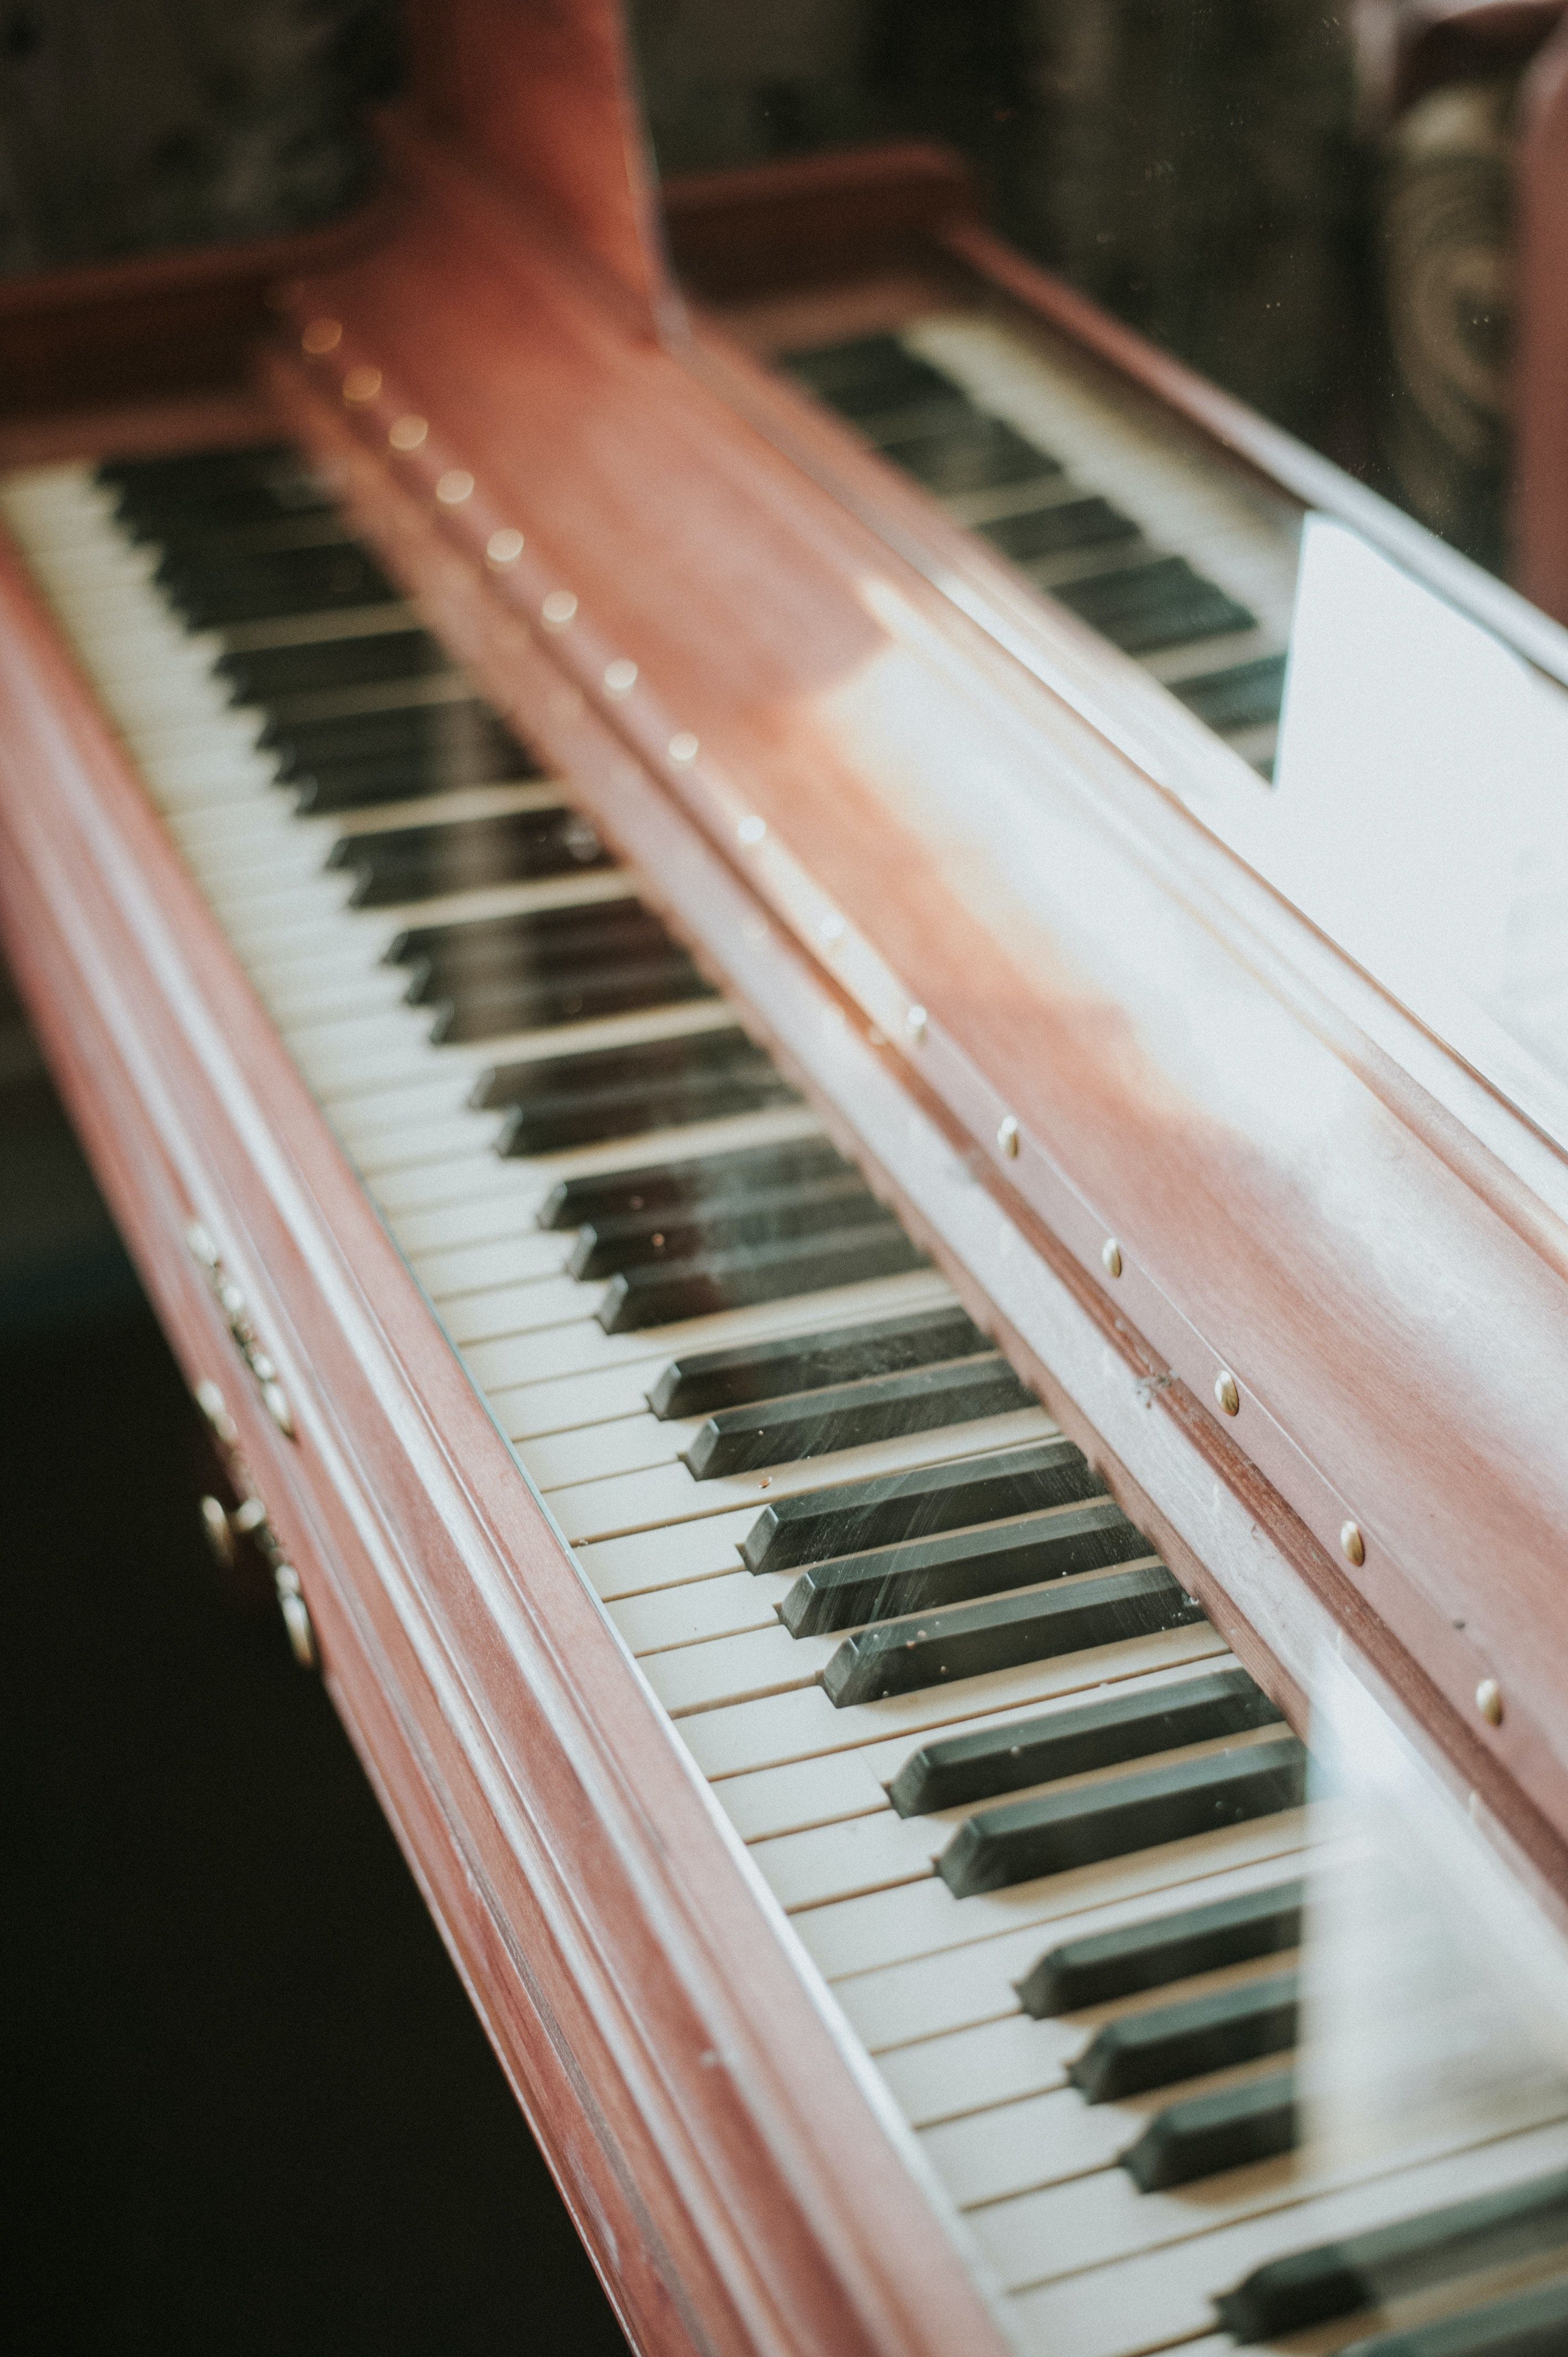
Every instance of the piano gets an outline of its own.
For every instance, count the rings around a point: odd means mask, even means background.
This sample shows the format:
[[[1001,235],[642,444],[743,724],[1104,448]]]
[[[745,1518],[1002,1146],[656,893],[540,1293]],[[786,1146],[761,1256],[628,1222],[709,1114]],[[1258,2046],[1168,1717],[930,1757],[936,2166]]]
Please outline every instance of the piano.
[[[1167,2349],[1521,2357],[1568,2348],[1568,2097],[1547,2067],[1360,2148],[1316,2135],[1305,1928],[1365,1832],[1308,1774],[1326,1661],[1348,1676],[1476,1859],[1460,1913],[1510,1913],[1556,1971],[1567,1895],[1568,1189],[1552,1068],[1495,1014],[1413,991],[1291,902],[1230,839],[1274,795],[1305,523],[1342,532],[1495,642],[1543,697],[1564,687],[1561,424],[1528,447],[1518,596],[996,241],[950,157],[908,146],[671,185],[661,243],[618,12],[604,0],[467,0],[413,13],[412,95],[383,124],[388,182],[365,221],[298,250],[39,287],[5,322],[37,395],[0,483],[0,909],[5,946],[62,1092],[229,1472],[209,1518],[262,1546],[300,1662],[323,1676],[636,2350],[1129,2357]],[[1541,102],[1532,186],[1563,168],[1562,75]],[[209,310],[251,372],[214,389],[200,335]]]

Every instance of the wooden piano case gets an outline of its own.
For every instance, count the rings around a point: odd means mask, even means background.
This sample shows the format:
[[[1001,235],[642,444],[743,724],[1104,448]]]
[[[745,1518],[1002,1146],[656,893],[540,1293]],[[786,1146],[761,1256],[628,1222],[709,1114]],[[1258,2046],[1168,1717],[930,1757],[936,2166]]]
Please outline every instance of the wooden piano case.
[[[1556,1437],[1568,1384],[1568,1183],[1556,1150],[1205,834],[1117,721],[1128,670],[961,543],[911,492],[681,304],[656,257],[616,16],[606,7],[474,0],[418,20],[416,99],[387,135],[391,185],[375,231],[348,257],[276,285],[279,318],[229,432],[274,418],[338,470],[351,514],[487,691],[573,789],[1096,1463],[1264,1684],[1297,1715],[1318,1646],[1348,1652],[1542,1895],[1568,1890],[1567,1625],[1557,1597],[1568,1469]],[[1003,2346],[961,2231],[460,1367],[277,1039],[22,572],[0,567],[0,909],[7,947],[69,1104],[191,1383],[215,1382],[310,1604],[331,1689],[635,2346],[651,2351],[981,2352]],[[859,211],[873,245],[833,270],[988,272],[1069,327],[1079,315],[990,246],[945,167],[908,158]],[[955,778],[1058,831],[1057,929],[950,812]],[[176,438],[189,409],[19,430],[15,452]],[[187,1239],[193,1221],[209,1236],[288,1403],[279,1425]],[[722,273],[757,231],[710,190],[676,206],[677,232]],[[772,213],[789,242],[843,216],[807,174]],[[1253,426],[1214,408],[1196,422],[1232,446]],[[1161,717],[1169,759],[1202,759],[1196,737]],[[1484,1676],[1509,1696],[1499,1727],[1474,1706]],[[429,430],[400,456],[387,428],[413,412]],[[1229,1370],[1241,1405],[1230,1423],[1208,1405]],[[1230,1042],[1263,1082],[1238,1103]],[[493,535],[521,531],[523,553],[497,565]],[[606,669],[630,656],[637,684],[615,694]],[[1112,360],[1151,363],[1096,327]]]

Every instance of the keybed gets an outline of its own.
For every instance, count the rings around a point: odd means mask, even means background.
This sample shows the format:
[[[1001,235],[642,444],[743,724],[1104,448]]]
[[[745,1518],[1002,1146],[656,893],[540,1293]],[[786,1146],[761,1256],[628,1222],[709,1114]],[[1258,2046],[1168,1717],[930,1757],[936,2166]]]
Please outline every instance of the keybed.
[[[1549,2196],[1568,2146],[1549,2085],[1382,2161],[1332,2163],[1296,2145],[1297,1964],[1303,1894],[1354,1848],[1344,1813],[1305,1799],[1303,1748],[1101,1483],[648,907],[570,796],[486,710],[289,453],[273,450],[13,477],[0,501],[188,865],[463,1361],[572,1545],[577,1563],[868,2052],[1003,2288],[1006,2329],[1039,2357],[1136,2357],[1176,2345],[1208,2353],[1313,2325],[1315,2351],[1364,2344],[1383,2357],[1520,2357],[1568,2336],[1568,2216]],[[857,410],[994,538],[1021,517],[1043,547],[1058,531],[1085,560],[1040,557],[1047,584],[1123,583],[1082,596],[1177,684],[1230,666],[1231,740],[1261,760],[1254,705],[1283,641],[1283,572],[1195,479],[1162,491],[1167,537],[1204,564],[1126,584],[1128,549],[1152,547],[1144,472],[1064,399],[1052,414],[1060,460],[1026,437],[1040,382],[1007,373],[973,323],[936,323],[872,361],[902,380],[903,411]],[[1400,2244],[1397,2301],[1376,2270],[1312,2274],[1311,2314],[1278,2268],[1317,2244],[1385,2227]],[[1434,2257],[1419,2220],[1468,2203],[1467,2259]]]

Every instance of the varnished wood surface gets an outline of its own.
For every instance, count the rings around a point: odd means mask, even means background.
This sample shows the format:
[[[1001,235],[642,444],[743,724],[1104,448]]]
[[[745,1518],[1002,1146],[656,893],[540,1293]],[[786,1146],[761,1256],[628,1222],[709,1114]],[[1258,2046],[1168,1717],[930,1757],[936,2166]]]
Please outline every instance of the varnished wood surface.
[[[890,2111],[838,2042],[808,1967],[774,1935],[774,1909],[442,1337],[8,552],[0,553],[0,923],[69,1106],[188,1375],[220,1380],[278,1532],[300,1567],[333,1691],[635,2346],[649,2352],[1001,2352],[986,2311],[907,2167]],[[299,1437],[285,1441],[263,1415],[182,1239],[192,1214],[216,1237],[290,1395]],[[552,718],[550,673],[519,669],[539,743],[560,759],[604,733],[583,711]]]
[[[930,1011],[918,1075],[1092,1279],[1105,1236],[1121,1239],[1126,1268],[1115,1305],[1200,1401],[1228,1365],[1243,1398],[1232,1437],[1311,1531],[1345,1610],[1368,1609],[1443,1696],[1457,1751],[1493,1759],[1526,1796],[1522,1833],[1560,1870],[1554,1828],[1568,1826],[1568,1740],[1558,1705],[1568,1652],[1558,1573],[1568,1481],[1556,1428],[1568,1371],[1568,1178],[1560,1157],[1338,958],[1114,750],[677,368],[629,341],[509,231],[504,207],[449,159],[408,148],[420,192],[406,234],[364,267],[305,289],[296,310],[341,317],[346,339],[321,376],[372,353],[386,382],[356,429],[377,450],[401,406],[428,416],[432,434],[403,471],[428,497],[437,468],[465,465],[479,488],[444,524],[482,574],[484,539],[500,523],[526,532],[529,557],[494,585],[525,608],[545,581],[577,595],[577,620],[553,641],[558,662],[594,696],[611,656],[630,655],[642,673],[635,696],[603,708],[732,860],[890,1037],[917,995]],[[1501,1679],[1509,1706],[1500,1730],[1480,1726],[1473,1697],[1485,1675]],[[1347,1517],[1367,1534],[1365,1570],[1334,1569]],[[1004,1111],[1021,1124],[1021,1154],[1004,1168],[992,1141]],[[1037,630],[1085,662],[1092,650],[1041,608]],[[1035,829],[1043,846],[1021,891],[1016,848]],[[749,813],[769,831],[748,854],[736,826]],[[665,750],[682,729],[702,743],[683,765]],[[867,501],[885,478],[865,460]]]
[[[552,227],[564,252],[587,259],[630,299],[648,328],[675,326],[681,307],[662,264],[646,132],[632,93],[632,70],[624,9],[614,0],[411,0],[408,13],[413,108],[440,138],[461,150],[478,172],[527,202],[535,214],[534,228]]]

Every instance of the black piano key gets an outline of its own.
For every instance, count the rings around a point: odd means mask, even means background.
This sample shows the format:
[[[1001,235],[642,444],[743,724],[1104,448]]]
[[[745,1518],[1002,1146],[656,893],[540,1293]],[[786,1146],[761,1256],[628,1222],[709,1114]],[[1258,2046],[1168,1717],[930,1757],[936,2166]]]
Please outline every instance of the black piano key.
[[[1200,720],[1218,733],[1227,734],[1278,723],[1283,701],[1286,660],[1283,653],[1261,657],[1172,684],[1172,691]]]
[[[686,1356],[666,1365],[647,1398],[652,1414],[662,1419],[712,1413],[761,1400],[774,1400],[838,1383],[971,1356],[988,1348],[985,1338],[964,1311],[952,1306],[833,1331],[786,1337]]]
[[[925,1256],[888,1215],[876,1222],[765,1246],[715,1254],[669,1268],[651,1266],[625,1271],[611,1279],[596,1316],[607,1333],[626,1332],[908,1272],[925,1265]]]
[[[202,465],[179,475],[145,476],[105,483],[115,493],[117,518],[132,540],[162,542],[166,536],[199,531],[209,534],[264,524],[281,518],[328,514],[332,504],[327,487],[293,452],[282,452],[250,466]]]
[[[959,1897],[1089,1865],[1298,1807],[1305,1796],[1306,1753],[1294,1737],[983,1810],[961,1827],[937,1863],[944,1879]],[[1150,1626],[1178,1626],[1203,1617],[1195,1608]],[[1122,1581],[1155,1580],[1152,1573],[1112,1575]],[[1051,1601],[1069,1603],[1079,1590],[1058,1593]],[[1164,1577],[1182,1602],[1181,1592],[1167,1572]]]
[[[1297,2092],[1294,2073],[1284,2072],[1218,2093],[1179,2102],[1161,2111],[1119,2161],[1143,2192],[1168,2190],[1281,2155],[1294,2148],[1299,2135]]]
[[[749,1189],[779,1187],[853,1168],[823,1137],[806,1138],[564,1179],[550,1192],[537,1215],[541,1227],[559,1231],[641,1210],[676,1210],[745,1195]],[[665,1415],[685,1412],[667,1407]]]
[[[231,649],[217,660],[213,670],[230,684],[232,701],[290,707],[295,698],[315,697],[327,692],[437,676],[449,670],[449,659],[437,640],[421,630],[400,628],[247,652]]]
[[[465,787],[521,780],[539,774],[527,757],[520,751],[498,763],[476,748],[472,756],[419,753],[400,757],[377,756],[360,762],[321,766],[278,781],[293,788],[294,809],[301,816],[330,815],[428,798]]]
[[[1549,2252],[1568,2251],[1568,2170],[1559,2170],[1489,2194],[1476,2197],[1267,2263],[1213,2302],[1221,2326],[1241,2343],[1268,2341],[1420,2294],[1475,2274],[1520,2264]]]
[[[1298,2038],[1300,1989],[1297,1973],[1290,1970],[1235,1987],[1136,2012],[1102,2027],[1069,2067],[1069,2079],[1090,2104],[1098,2104],[1174,2085],[1294,2049]]]
[[[846,416],[868,415],[952,391],[951,380],[890,336],[875,336],[820,350],[786,355],[782,363],[786,370]]]
[[[1032,481],[1061,473],[1060,464],[1025,438],[1004,421],[976,410],[951,429],[881,443],[882,453],[941,498]]]
[[[836,1707],[942,1684],[1191,1623],[1203,1618],[1201,1609],[1162,1566],[1085,1578],[1064,1587],[1003,1596],[877,1625],[845,1639],[824,1669],[822,1684]],[[1025,1846],[1016,1828],[1002,1827],[970,1860],[951,1844],[938,1865],[957,1895],[1026,1878],[1010,1867]],[[1012,1813],[996,1810],[981,1824]],[[1033,1803],[1013,1806],[1040,1808],[1049,1803]],[[968,1880],[971,1872],[992,1878]]]
[[[775,1240],[808,1236],[891,1218],[870,1193],[859,1173],[852,1170],[773,1190],[760,1191],[677,1217],[665,1211],[639,1211],[584,1225],[566,1265],[571,1275],[584,1281],[611,1276],[625,1269],[685,1262],[743,1245],[765,1245]]]
[[[1128,654],[1145,654],[1165,646],[1255,628],[1257,618],[1217,586],[1199,576],[1183,557],[1166,557],[1055,586],[1051,593]]]
[[[684,952],[671,948],[656,960],[619,964],[602,974],[566,973],[551,981],[458,985],[454,995],[436,1003],[430,1037],[436,1043],[469,1043],[517,1032],[715,996],[715,991]]]
[[[564,967],[576,969],[624,954],[645,955],[672,945],[661,922],[637,899],[628,895],[605,900],[573,904],[473,920],[448,921],[401,930],[383,954],[383,963],[402,964],[428,980],[429,986],[410,997],[440,996],[447,985],[467,980],[517,979],[529,982],[549,978]]]
[[[633,1140],[652,1132],[679,1128],[798,1102],[795,1092],[784,1082],[768,1058],[758,1051],[744,1061],[723,1067],[549,1097],[538,1096],[512,1107],[497,1140],[497,1151],[506,1157],[529,1157],[617,1139]]]
[[[1049,559],[1082,548],[1108,545],[1139,538],[1139,526],[1101,497],[1085,496],[981,524],[977,530],[997,549],[1021,565]]]
[[[386,953],[385,963],[406,964],[411,974],[411,1004],[467,991],[514,985],[523,986],[593,974],[628,963],[643,963],[682,952],[657,918],[632,899],[620,899],[438,928],[413,929],[400,935]]]
[[[585,1049],[494,1066],[479,1075],[468,1100],[472,1108],[483,1110],[527,1103],[531,1101],[596,1096],[602,1090],[668,1081],[682,1082],[707,1073],[768,1069],[766,1058],[738,1026],[729,1025],[700,1031],[639,1041],[627,1046]]]
[[[912,1755],[890,1787],[890,1797],[899,1814],[909,1815],[967,1803],[1280,1721],[1282,1713],[1244,1670],[1233,1669],[1189,1678],[1144,1693],[1123,1695],[928,1744]],[[1101,1506],[1063,1521],[1114,1513],[1114,1509]],[[1148,1546],[1129,1523],[1124,1529],[1145,1553]],[[1075,1562],[1065,1568],[1101,1567]]]
[[[1303,1926],[1305,1886],[1298,1879],[1236,1897],[1164,1914],[1149,1921],[1065,1943],[1046,1952],[1016,1986],[1024,2009],[1035,2018],[1053,2018],[1300,1945]]]
[[[395,906],[484,885],[543,877],[605,866],[611,858],[585,816],[566,805],[552,806],[416,827],[378,830],[342,836],[333,846],[327,863],[328,869],[351,871],[356,878],[350,903],[357,907]]]
[[[783,1570],[993,1521],[1027,1514],[1102,1495],[1105,1485],[1077,1448],[1063,1437],[1012,1449],[780,1499],[766,1508],[740,1543],[741,1558],[754,1573]]]
[[[279,775],[285,780],[381,758],[403,759],[426,758],[437,762],[443,753],[476,748],[493,767],[490,775],[510,774],[503,765],[521,751],[517,740],[494,714],[476,699],[463,698],[434,705],[413,705],[299,723],[269,716],[259,733],[258,743],[278,755]]]
[[[154,577],[192,630],[210,630],[347,608],[367,608],[397,600],[403,595],[366,551],[350,544],[249,555],[220,562],[205,551],[196,558],[167,551]]]
[[[279,470],[298,469],[303,464],[296,450],[288,443],[226,445],[174,453],[104,458],[95,468],[95,478],[103,487],[116,490],[171,493],[185,487],[266,480]]]
[[[1113,1503],[1108,1501],[952,1535],[908,1542],[814,1566],[799,1577],[779,1610],[785,1624],[797,1636],[852,1627],[963,1602],[1150,1555],[1150,1544]]]
[[[1036,1405],[1034,1394],[1001,1356],[993,1352],[973,1360],[866,1379],[773,1402],[725,1410],[709,1418],[681,1456],[695,1478],[703,1480],[834,1453],[900,1435],[957,1426]]]

